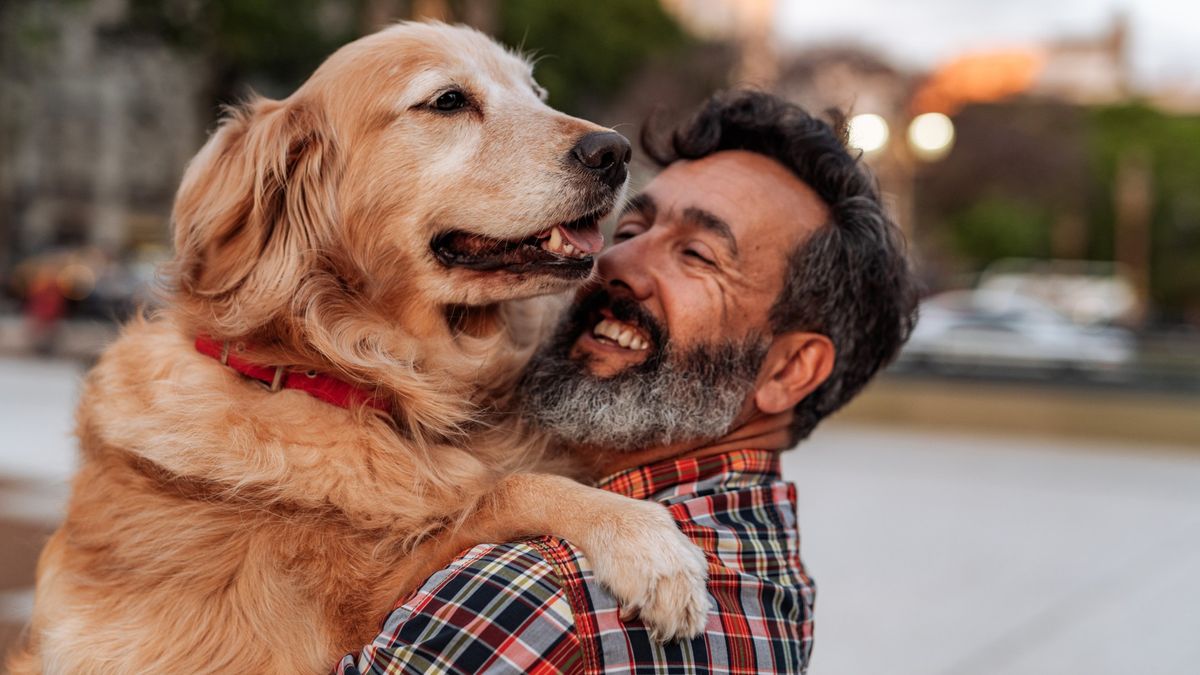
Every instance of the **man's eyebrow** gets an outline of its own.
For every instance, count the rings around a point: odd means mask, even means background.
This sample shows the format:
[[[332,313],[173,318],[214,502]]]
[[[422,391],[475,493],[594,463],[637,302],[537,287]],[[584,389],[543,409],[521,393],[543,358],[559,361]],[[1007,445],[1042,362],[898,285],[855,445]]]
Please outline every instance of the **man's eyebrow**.
[[[737,241],[730,227],[724,220],[708,211],[694,207],[689,207],[683,211],[682,218],[685,223],[714,233],[725,239],[733,256],[737,258],[738,252]]]
[[[656,216],[657,210],[657,206],[652,197],[646,193],[641,193],[630,199],[620,212],[619,217],[622,217],[630,213],[637,213],[643,216],[647,220],[653,222]]]

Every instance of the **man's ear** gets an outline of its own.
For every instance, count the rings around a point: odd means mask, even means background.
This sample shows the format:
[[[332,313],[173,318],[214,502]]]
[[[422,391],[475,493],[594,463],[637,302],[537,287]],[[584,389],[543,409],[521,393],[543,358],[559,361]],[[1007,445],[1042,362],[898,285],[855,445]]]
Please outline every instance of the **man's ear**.
[[[827,380],[834,366],[836,353],[832,341],[825,335],[807,332],[792,332],[779,335],[773,340],[760,370],[754,400],[757,407],[764,413],[773,414],[788,411]]]

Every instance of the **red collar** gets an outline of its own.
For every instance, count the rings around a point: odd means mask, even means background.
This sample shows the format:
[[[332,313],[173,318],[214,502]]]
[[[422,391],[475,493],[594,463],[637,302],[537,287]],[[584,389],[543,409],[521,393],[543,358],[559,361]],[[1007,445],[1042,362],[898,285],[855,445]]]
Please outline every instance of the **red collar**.
[[[357,405],[365,405],[390,414],[391,410],[387,402],[368,390],[326,374],[313,371],[290,371],[284,366],[269,367],[250,363],[231,351],[229,342],[219,342],[205,336],[197,336],[195,343],[197,351],[221,362],[244,376],[267,384],[271,391],[278,391],[285,388],[299,390],[328,403],[347,409]]]

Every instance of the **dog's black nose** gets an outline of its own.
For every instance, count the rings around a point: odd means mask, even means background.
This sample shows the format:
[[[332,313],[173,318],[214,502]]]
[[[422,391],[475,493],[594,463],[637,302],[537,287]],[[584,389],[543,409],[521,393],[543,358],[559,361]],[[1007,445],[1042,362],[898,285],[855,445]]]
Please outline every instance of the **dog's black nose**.
[[[571,151],[571,155],[587,170],[613,188],[619,188],[624,182],[627,175],[627,167],[632,155],[631,145],[625,137],[618,133],[610,131],[589,133],[581,138]]]

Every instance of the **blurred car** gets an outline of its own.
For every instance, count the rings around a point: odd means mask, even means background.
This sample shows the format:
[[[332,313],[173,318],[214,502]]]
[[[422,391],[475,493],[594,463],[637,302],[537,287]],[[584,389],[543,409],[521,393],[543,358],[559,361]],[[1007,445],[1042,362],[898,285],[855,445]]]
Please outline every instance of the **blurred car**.
[[[921,302],[919,321],[901,356],[901,366],[956,372],[983,372],[1007,374],[1035,374],[1049,375],[1069,373],[1110,377],[1125,370],[1135,357],[1135,343],[1132,333],[1122,329],[1077,324],[1042,302],[1019,294],[977,290],[945,292]]]

